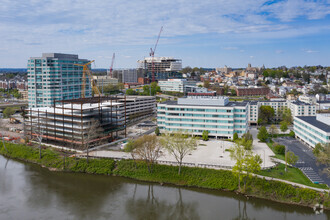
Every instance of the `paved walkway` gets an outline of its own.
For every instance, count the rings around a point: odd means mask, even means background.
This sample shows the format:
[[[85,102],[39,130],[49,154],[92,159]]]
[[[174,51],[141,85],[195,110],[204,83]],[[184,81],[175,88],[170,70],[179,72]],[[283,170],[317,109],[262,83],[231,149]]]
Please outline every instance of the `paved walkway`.
[[[252,174],[260,178],[265,178],[267,180],[273,180],[282,182],[293,185],[293,186],[297,186],[302,188],[306,188],[314,190],[321,192],[328,192],[329,194],[330,190],[328,190],[312,187],[297,183],[292,182],[285,180],[269,177],[261,176],[262,175]]]
[[[188,166],[195,166],[214,167],[229,168],[234,167],[235,161],[230,159],[230,152],[225,150],[228,149],[235,144],[229,141],[215,140],[210,140],[208,141],[199,141],[199,144],[196,149],[191,154],[184,156],[183,162]],[[267,168],[275,166],[275,164],[271,158],[274,154],[265,143],[260,143],[254,139],[254,145],[253,154],[259,154],[263,160],[261,167],[263,168]],[[118,158],[127,159],[131,159],[131,154],[119,151],[113,151],[101,150],[99,151],[94,151],[90,152],[90,156],[101,157]],[[171,155],[164,149],[163,154],[158,160],[159,163],[172,164],[176,163],[175,157]]]

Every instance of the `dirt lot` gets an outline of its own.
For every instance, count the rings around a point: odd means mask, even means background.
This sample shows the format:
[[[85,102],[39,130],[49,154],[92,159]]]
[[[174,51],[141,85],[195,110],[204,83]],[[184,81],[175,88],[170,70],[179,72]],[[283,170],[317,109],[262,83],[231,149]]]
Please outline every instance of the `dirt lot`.
[[[22,137],[25,135],[19,131],[23,131],[23,119],[21,115],[20,114],[16,114],[12,117],[20,121],[20,123],[10,123],[10,119],[6,119],[2,118],[0,120],[0,134],[4,135],[2,136],[18,137]]]

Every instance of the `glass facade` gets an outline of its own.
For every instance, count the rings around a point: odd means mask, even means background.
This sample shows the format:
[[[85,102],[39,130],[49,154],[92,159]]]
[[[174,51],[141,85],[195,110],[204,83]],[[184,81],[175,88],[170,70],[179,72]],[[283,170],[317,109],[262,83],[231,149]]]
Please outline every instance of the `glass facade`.
[[[78,59],[78,55],[50,54],[54,56],[45,56],[38,58],[30,58],[27,65],[28,73],[28,93],[29,107],[44,107],[52,105],[54,100],[64,100],[77,98],[81,98],[83,67],[74,65],[75,64],[84,64],[90,61],[87,60]],[[89,79],[86,77],[85,97],[91,97],[91,88]]]
[[[294,131],[297,137],[302,140],[306,143],[312,147],[315,147],[316,144],[321,143],[325,144],[330,142],[330,134],[315,128],[315,127],[304,121],[297,118],[295,118],[294,121]]]

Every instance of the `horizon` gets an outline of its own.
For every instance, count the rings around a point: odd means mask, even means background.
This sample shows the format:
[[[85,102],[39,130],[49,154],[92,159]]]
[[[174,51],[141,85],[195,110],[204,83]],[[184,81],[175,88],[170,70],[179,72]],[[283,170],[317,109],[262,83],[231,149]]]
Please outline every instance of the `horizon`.
[[[163,26],[155,56],[170,56],[175,58],[182,59],[182,66],[201,67],[213,68],[227,66],[235,68],[244,68],[249,63],[257,67],[264,65],[268,68],[303,66],[329,66],[330,49],[330,1],[313,1],[295,0],[283,1],[241,0],[229,1],[207,0],[202,2],[184,0],[179,2],[151,1],[143,1],[125,2],[118,1],[106,2],[98,0],[92,4],[88,4],[83,1],[44,1],[36,0],[31,2],[6,0],[0,7],[0,34],[1,44],[0,48],[1,68],[26,68],[27,60],[31,57],[37,57],[46,52],[58,52],[72,54],[78,54],[80,58],[94,60],[96,68],[110,69],[112,54],[116,53],[114,69],[138,67],[136,61],[149,56],[150,49],[154,47],[161,26]]]

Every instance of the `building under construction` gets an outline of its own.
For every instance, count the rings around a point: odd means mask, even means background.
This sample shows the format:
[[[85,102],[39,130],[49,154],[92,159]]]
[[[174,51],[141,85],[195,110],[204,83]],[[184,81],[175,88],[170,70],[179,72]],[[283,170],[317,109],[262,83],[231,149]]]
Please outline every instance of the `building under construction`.
[[[105,96],[97,97],[74,99],[70,100],[54,101],[52,107],[32,108],[26,109],[26,114],[27,118],[25,122],[26,135],[31,138],[38,137],[42,137],[42,142],[63,146],[76,149],[85,149],[105,143],[111,142],[117,138],[121,132],[126,137],[126,125],[132,121],[155,113],[155,97]]]
[[[180,59],[176,59],[172,57],[147,57],[143,59],[145,60],[139,60],[137,61],[138,65],[138,69],[141,69],[145,71],[145,77],[151,80],[151,76],[153,70],[154,72],[156,81],[157,80],[164,80],[169,78],[173,78],[180,77],[183,75],[179,73],[182,69],[182,60]]]

